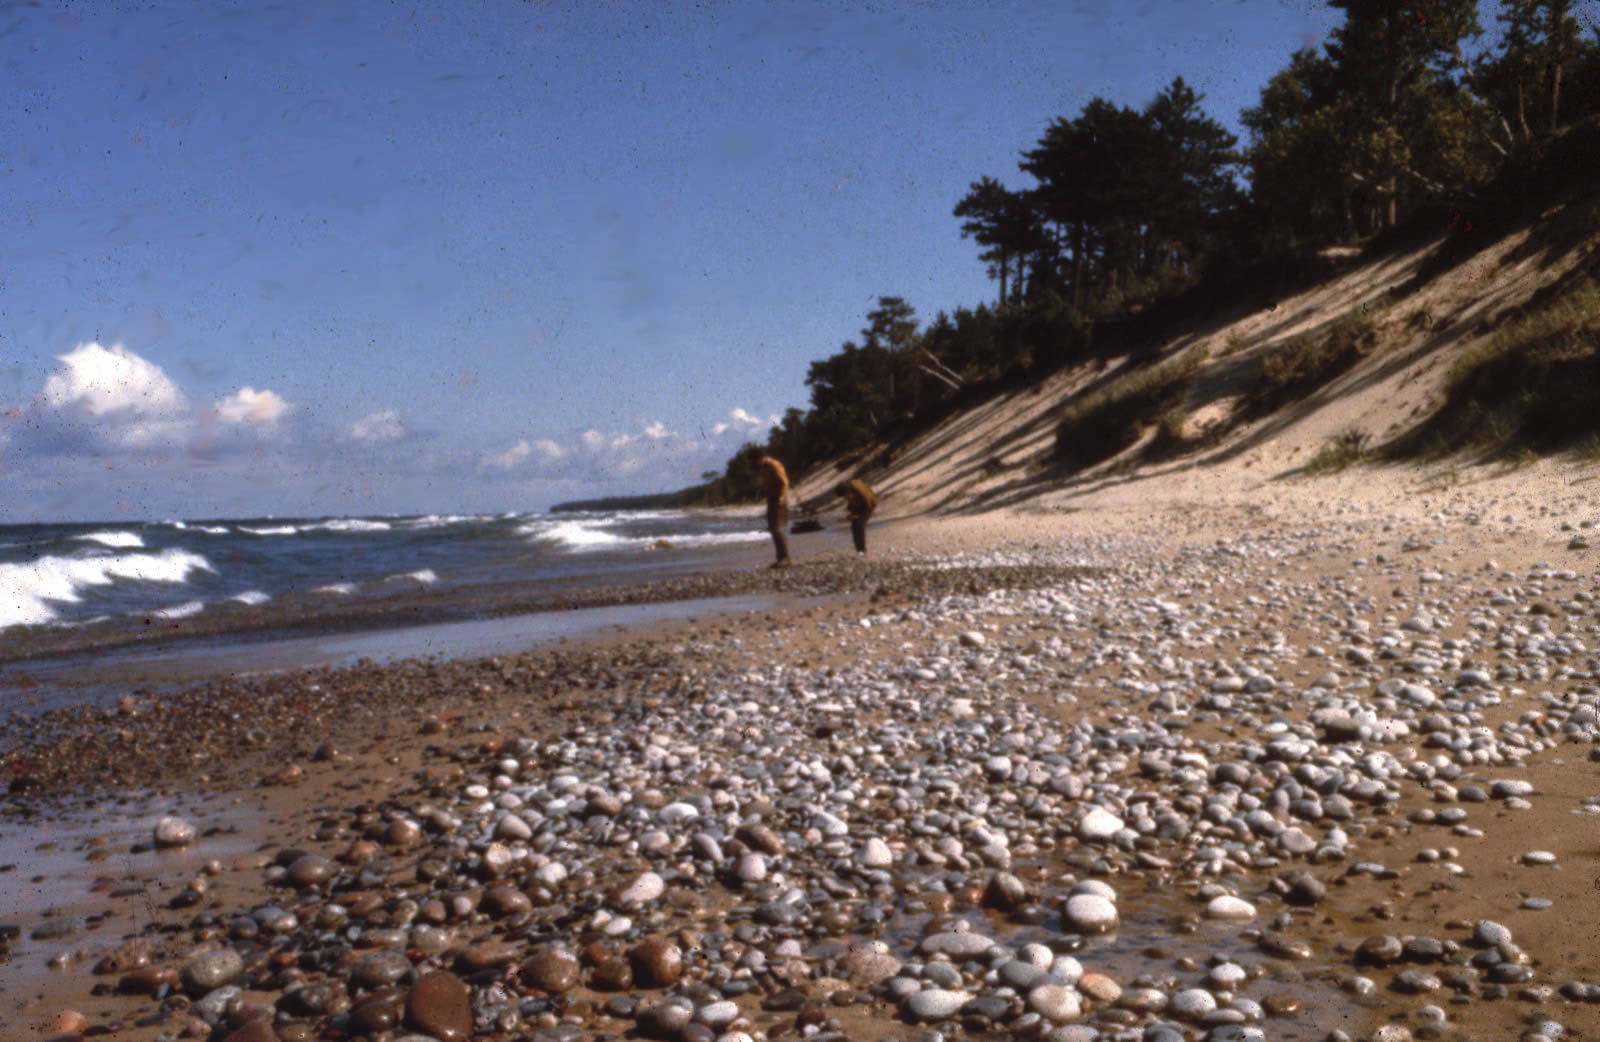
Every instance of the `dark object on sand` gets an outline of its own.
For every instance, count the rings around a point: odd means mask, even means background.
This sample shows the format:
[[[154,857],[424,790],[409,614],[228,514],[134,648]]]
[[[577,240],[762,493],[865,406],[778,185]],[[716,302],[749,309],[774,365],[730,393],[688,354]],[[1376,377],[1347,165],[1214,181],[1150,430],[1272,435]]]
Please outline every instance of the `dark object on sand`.
[[[813,532],[822,530],[823,526],[821,522],[813,518],[805,518],[796,521],[791,525],[790,532],[794,534]]]

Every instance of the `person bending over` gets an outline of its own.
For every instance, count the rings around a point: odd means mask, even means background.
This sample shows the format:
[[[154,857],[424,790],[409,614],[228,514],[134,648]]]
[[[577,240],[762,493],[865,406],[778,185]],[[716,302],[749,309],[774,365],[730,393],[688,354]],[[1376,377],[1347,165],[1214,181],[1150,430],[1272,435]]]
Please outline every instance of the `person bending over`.
[[[866,523],[875,509],[878,501],[872,489],[863,480],[855,479],[837,486],[836,492],[845,499],[850,526],[856,552],[863,555],[866,553]]]
[[[751,448],[748,459],[756,466],[766,500],[766,512],[767,526],[773,540],[777,558],[772,567],[781,568],[791,565],[787,539],[789,481],[783,465],[759,448]]]

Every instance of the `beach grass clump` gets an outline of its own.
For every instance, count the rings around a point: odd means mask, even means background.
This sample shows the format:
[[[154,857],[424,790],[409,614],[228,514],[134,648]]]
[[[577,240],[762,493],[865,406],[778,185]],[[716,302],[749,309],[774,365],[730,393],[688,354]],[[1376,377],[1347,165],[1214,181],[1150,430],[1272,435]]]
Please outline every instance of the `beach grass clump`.
[[[1183,404],[1202,356],[1193,350],[1166,361],[1129,372],[1066,408],[1057,426],[1056,459],[1074,470],[1103,461],[1134,444],[1150,426],[1178,422],[1173,419]]]
[[[1307,462],[1305,469],[1308,474],[1328,474],[1346,469],[1367,459],[1368,433],[1350,427],[1333,437]]]
[[[1540,453],[1570,449],[1580,452],[1600,434],[1600,286],[1591,277],[1578,281],[1543,306],[1499,327],[1492,335],[1462,355],[1448,375],[1445,403],[1428,423],[1429,444],[1448,449],[1476,448],[1508,456],[1526,452]]]
[[[1323,329],[1302,333],[1264,351],[1259,357],[1255,381],[1249,397],[1251,409],[1258,414],[1267,413],[1320,387],[1357,364],[1377,341],[1372,313],[1361,309],[1353,309]]]

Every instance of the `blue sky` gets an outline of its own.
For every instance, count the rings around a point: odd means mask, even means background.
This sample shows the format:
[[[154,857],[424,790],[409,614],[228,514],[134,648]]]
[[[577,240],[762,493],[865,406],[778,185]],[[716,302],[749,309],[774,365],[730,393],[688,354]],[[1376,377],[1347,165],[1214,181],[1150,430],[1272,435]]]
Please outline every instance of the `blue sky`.
[[[806,366],[857,335],[878,294],[903,295],[922,317],[991,298],[993,289],[950,209],[986,173],[1021,188],[1017,162],[1055,116],[1072,116],[1094,95],[1140,107],[1179,74],[1204,95],[1204,109],[1230,127],[1295,48],[1322,41],[1339,13],[1313,2],[1246,0],[1129,3],[615,3],[526,0],[63,3],[0,3],[0,80],[0,385],[0,521],[537,509],[564,498],[677,489],[713,469],[789,407],[807,405]]]

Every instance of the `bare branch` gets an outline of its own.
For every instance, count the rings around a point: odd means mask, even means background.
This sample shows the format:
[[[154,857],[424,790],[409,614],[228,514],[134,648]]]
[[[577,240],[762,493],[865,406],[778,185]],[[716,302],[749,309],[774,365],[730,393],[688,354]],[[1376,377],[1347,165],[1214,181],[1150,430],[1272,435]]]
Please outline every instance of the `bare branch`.
[[[962,389],[961,385],[926,364],[918,363],[918,367],[920,370],[944,383],[953,389],[958,391]]]

